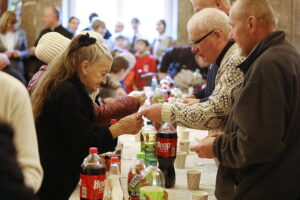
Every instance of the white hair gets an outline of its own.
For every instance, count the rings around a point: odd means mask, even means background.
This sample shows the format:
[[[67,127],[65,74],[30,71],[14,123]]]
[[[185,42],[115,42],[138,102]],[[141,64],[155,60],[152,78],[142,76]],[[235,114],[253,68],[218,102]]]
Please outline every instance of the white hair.
[[[215,8],[206,8],[194,14],[190,19],[187,25],[188,30],[192,30],[191,29],[199,31],[208,33],[208,32],[213,30],[217,30],[221,31],[227,38],[229,36],[231,29],[228,16],[223,12]]]

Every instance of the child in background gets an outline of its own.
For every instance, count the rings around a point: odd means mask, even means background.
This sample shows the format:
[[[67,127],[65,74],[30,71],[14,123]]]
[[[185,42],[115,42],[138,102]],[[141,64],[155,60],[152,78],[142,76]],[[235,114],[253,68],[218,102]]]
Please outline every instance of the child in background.
[[[113,59],[111,70],[109,74],[110,78],[116,82],[120,82],[125,90],[125,86],[122,82],[122,80],[124,76],[125,71],[127,70],[129,66],[129,62],[123,57],[122,56],[118,56]],[[101,87],[99,94],[100,96],[104,101],[105,103],[105,98],[112,97],[112,98],[116,97],[116,91],[110,88]]]
[[[150,72],[155,73],[157,72],[156,63],[156,62],[152,55],[148,52],[149,46],[149,42],[145,39],[138,39],[135,46],[136,54],[135,59],[136,57],[136,62],[134,67],[133,69],[128,75],[125,80],[126,87],[127,93],[131,92],[133,90],[143,90],[144,86],[146,85],[146,81],[140,77],[142,75]]]

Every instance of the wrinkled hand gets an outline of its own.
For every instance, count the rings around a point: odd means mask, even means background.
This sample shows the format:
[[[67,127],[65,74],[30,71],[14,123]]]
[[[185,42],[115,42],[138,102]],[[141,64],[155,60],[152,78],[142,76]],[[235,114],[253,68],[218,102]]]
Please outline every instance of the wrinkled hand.
[[[127,94],[123,88],[121,87],[120,87],[116,89],[116,95],[119,97],[126,96]]]
[[[195,152],[197,153],[199,158],[215,158],[215,156],[213,152],[213,144],[216,137],[207,136],[207,137],[198,142],[201,142],[197,145],[194,145],[190,147],[190,150]]]
[[[194,105],[195,104],[200,103],[200,99],[188,98],[184,98],[186,99],[183,99],[179,102],[184,103],[190,105]]]
[[[139,132],[143,126],[144,125],[142,117],[142,115],[141,115],[137,113],[130,115],[121,119],[115,124],[113,125],[109,128],[114,138],[124,134],[135,134]]]
[[[132,97],[136,98],[139,102],[141,107],[145,102],[146,98],[146,97],[145,93],[141,93],[143,94],[133,94]]]
[[[150,120],[150,121],[155,122],[157,123],[162,121],[161,112],[163,104],[154,104],[150,106],[141,111],[140,114],[141,114]]]
[[[16,51],[13,51],[13,55],[11,55],[15,58],[19,58],[20,56],[20,52],[18,50],[14,50]]]

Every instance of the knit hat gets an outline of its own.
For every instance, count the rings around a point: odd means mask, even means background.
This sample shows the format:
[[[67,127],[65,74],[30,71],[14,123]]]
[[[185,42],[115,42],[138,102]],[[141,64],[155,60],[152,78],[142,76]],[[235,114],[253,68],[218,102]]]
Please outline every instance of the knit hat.
[[[54,59],[52,58],[54,58],[65,50],[69,44],[71,40],[65,37],[59,33],[55,32],[51,32],[44,34],[40,39],[37,46],[36,45],[35,53],[36,57],[42,61],[48,64]]]

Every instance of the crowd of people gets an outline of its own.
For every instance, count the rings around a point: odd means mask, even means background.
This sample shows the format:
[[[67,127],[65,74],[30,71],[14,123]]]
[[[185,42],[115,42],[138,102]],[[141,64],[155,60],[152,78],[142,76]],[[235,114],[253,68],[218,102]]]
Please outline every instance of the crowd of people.
[[[300,173],[298,169],[300,162],[300,124],[296,122],[300,119],[300,55],[296,48],[286,40],[285,32],[276,30],[273,10],[267,0],[238,0],[232,6],[229,0],[191,0],[195,13],[186,24],[190,46],[173,47],[174,41],[165,32],[167,23],[160,19],[157,24],[158,37],[151,44],[139,31],[139,18],[133,18],[131,22],[134,33],[131,39],[123,34],[124,25],[119,21],[113,34],[95,12],[90,15],[90,26],[83,31],[77,34],[80,19],[71,16],[68,28],[64,28],[59,21],[60,11],[55,7],[50,7],[45,10],[43,19],[45,24],[33,47],[28,48],[25,31],[17,27],[17,16],[13,11],[6,11],[0,18],[0,86],[1,90],[0,107],[0,184],[3,199],[15,199],[32,200],[38,198],[44,200],[67,200],[75,189],[79,179],[81,161],[88,155],[89,146],[98,147],[100,153],[114,150],[120,135],[138,133],[143,126],[143,116],[154,122],[170,122],[175,125],[210,131],[209,135],[190,149],[203,158],[212,158],[219,162],[215,194],[217,198],[222,200],[241,199],[300,199]],[[160,78],[171,72],[176,82],[187,70],[204,69],[207,65],[206,87],[174,104],[165,103],[152,105],[139,111],[147,98],[144,93],[127,96],[131,91],[142,90],[147,83],[140,77],[148,73],[155,74]],[[27,81],[24,76],[24,59],[29,56],[36,57],[38,67],[35,74]],[[116,123],[110,124],[111,119],[118,119]]]

